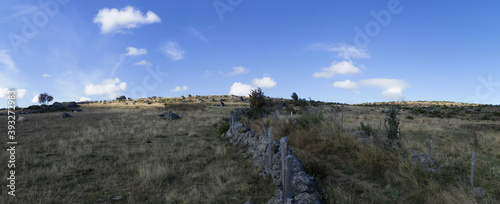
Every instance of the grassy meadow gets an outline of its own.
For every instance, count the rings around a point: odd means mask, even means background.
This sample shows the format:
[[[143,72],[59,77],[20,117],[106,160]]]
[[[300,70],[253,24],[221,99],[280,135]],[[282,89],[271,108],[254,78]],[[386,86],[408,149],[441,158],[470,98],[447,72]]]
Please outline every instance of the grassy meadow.
[[[29,121],[16,123],[16,134],[18,138],[16,193],[17,203],[244,203],[249,200],[258,203],[266,203],[274,194],[274,185],[271,179],[259,176],[260,169],[253,166],[244,149],[237,149],[220,138],[219,127],[227,125],[229,112],[236,108],[249,107],[248,103],[234,101],[226,97],[226,107],[214,107],[218,102],[209,101],[209,96],[203,96],[205,103],[197,103],[195,99],[165,98],[154,100],[141,99],[134,105],[121,102],[81,104],[82,112],[69,113],[74,116],[66,119],[60,118],[60,112],[25,115]],[[304,164],[306,171],[313,176],[326,203],[500,203],[500,107],[450,103],[422,102],[363,104],[356,105],[317,103],[294,105],[288,99],[278,112],[279,117],[273,112],[266,118],[250,120],[251,127],[262,134],[262,122],[273,127],[273,136],[276,140],[288,135],[291,149]],[[432,155],[439,167],[439,172],[433,174],[410,162],[405,162],[399,154],[386,146],[360,142],[353,132],[346,128],[366,130],[375,140],[383,141],[385,136],[384,127],[385,111],[389,105],[399,106],[401,142],[404,149],[411,149],[421,154],[427,154],[429,139],[433,141]],[[486,189],[486,197],[476,198],[468,189],[471,153],[476,152],[476,168],[475,185]],[[157,115],[170,110],[180,115],[181,119],[170,121],[156,118]],[[15,203],[11,196],[1,196],[0,203]],[[8,154],[1,154],[1,161],[8,161]],[[7,117],[0,117],[1,124],[7,124]],[[7,131],[5,125],[0,127],[2,133]],[[7,181],[3,178],[0,183],[5,186]],[[244,125],[249,117],[242,117]],[[2,187],[2,195],[6,195],[6,189]],[[2,171],[5,178],[8,172]]]
[[[258,203],[264,202],[274,195],[274,185],[270,179],[266,179],[258,175],[259,169],[254,168],[249,159],[242,157],[245,152],[225,143],[220,138],[218,127],[226,121],[231,110],[240,106],[214,107],[209,104],[191,104],[151,105],[137,104],[136,106],[113,103],[111,104],[94,104],[82,105],[83,112],[70,113],[73,117],[62,119],[59,112],[24,115],[29,121],[16,123],[17,146],[16,157],[16,202],[11,196],[7,196],[6,188],[2,188],[0,203],[243,203],[249,200]],[[182,119],[170,121],[156,118],[156,115],[169,110],[178,113]],[[8,154],[1,154],[1,160],[7,162]],[[8,177],[5,164],[1,176]],[[7,124],[7,117],[0,117],[2,124]],[[0,126],[0,132],[6,133],[6,126]],[[7,185],[6,179],[1,179],[0,185]],[[122,199],[113,200],[117,196]]]

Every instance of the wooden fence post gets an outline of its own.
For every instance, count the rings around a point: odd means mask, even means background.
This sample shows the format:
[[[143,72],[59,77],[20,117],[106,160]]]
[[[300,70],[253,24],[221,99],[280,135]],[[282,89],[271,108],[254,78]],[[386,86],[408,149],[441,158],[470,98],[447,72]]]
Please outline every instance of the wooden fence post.
[[[264,135],[267,135],[265,123],[262,121],[263,131],[264,131]]]
[[[475,163],[475,158],[476,152],[473,152],[472,154],[471,169],[470,185],[471,188],[474,188],[474,179]]]
[[[287,144],[288,140],[287,137],[284,137],[280,139],[281,160],[281,168],[282,172],[281,173],[283,192],[283,202],[286,202],[285,196],[286,180],[286,158],[288,150]]]
[[[341,111],[341,126],[343,129],[343,113]]]
[[[284,200],[287,204],[291,196],[291,188],[292,188],[291,184],[293,169],[292,164],[293,158],[294,157],[290,155],[286,157],[286,166],[285,170],[286,172],[286,176],[284,179],[285,183],[284,190],[283,195],[284,193]]]
[[[433,142],[433,141],[431,138],[429,142],[429,146],[428,153],[431,158],[432,156]]]
[[[273,152],[273,146],[272,131],[272,127],[270,127],[267,136],[268,134],[268,146],[269,150],[268,155],[268,164],[269,172],[273,171],[272,170],[272,166]]]

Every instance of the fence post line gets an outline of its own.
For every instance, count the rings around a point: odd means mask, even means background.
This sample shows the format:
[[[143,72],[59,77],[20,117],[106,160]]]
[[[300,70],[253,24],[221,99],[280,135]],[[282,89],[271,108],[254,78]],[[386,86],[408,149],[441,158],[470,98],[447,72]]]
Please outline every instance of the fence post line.
[[[474,188],[474,181],[475,161],[476,152],[472,152],[471,170],[470,185],[471,188]]]

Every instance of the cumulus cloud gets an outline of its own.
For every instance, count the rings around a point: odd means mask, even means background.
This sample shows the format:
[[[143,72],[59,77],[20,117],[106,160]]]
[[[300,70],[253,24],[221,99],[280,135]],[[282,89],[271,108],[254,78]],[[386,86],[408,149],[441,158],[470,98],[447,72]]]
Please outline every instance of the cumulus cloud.
[[[79,102],[90,101],[91,101],[91,98],[85,97],[80,97],[79,100]]]
[[[255,86],[263,88],[272,88],[276,86],[277,84],[276,80],[275,82],[271,77],[263,77],[262,79],[258,79],[258,78],[252,80],[252,82]]]
[[[334,82],[333,87],[338,88],[348,89],[352,90],[357,93],[359,93],[358,88],[358,87],[357,83],[350,80],[345,80],[343,81],[338,81]]]
[[[124,95],[121,93],[123,92],[127,89],[127,85],[125,82],[121,82],[119,78],[114,78],[116,79],[107,79],[103,81],[99,84],[94,84],[92,83],[85,85],[84,91],[85,95],[90,96],[95,95],[100,96],[104,96],[113,99],[120,95]]]
[[[35,94],[31,100],[31,103],[38,103],[39,101],[38,102],[39,93]]]
[[[128,47],[126,48],[127,52],[126,55],[129,56],[136,56],[143,55],[147,54],[147,50],[142,48],[138,48],[140,49],[133,47]]]
[[[134,63],[134,65],[141,66],[152,66],[152,63],[148,61],[144,60]]]
[[[251,85],[245,84],[238,82],[236,82],[231,86],[230,93],[231,94],[239,96],[244,96],[249,95],[251,91],[254,88]]]
[[[249,72],[250,71],[246,68],[242,66],[237,66],[239,67],[233,67],[233,71],[229,73],[226,74],[226,76],[234,76],[242,74],[245,74]],[[224,74],[222,71],[221,74]]]
[[[358,48],[358,47],[344,43],[342,43],[335,45],[317,43],[312,45],[307,49],[320,50],[332,52],[338,52],[337,56],[346,60],[360,58],[370,58],[370,54],[368,53],[367,49]]]
[[[255,89],[258,87],[265,89],[266,88],[274,88],[277,84],[276,80],[275,82],[271,77],[264,77],[260,79],[256,78],[252,80],[253,86],[248,84],[244,84],[239,82],[234,82],[230,90],[230,94],[241,96],[247,95],[252,91],[250,90]]]
[[[165,55],[171,59],[171,60],[176,61],[184,59],[184,55],[185,51],[181,49],[177,42],[169,41],[168,41],[160,48]]]
[[[338,88],[349,89],[357,93],[359,93],[358,89],[361,87],[382,89],[380,96],[383,98],[393,100],[404,100],[403,90],[410,86],[403,80],[394,79],[378,78],[372,79],[362,80],[355,82],[348,80],[342,81],[338,81],[333,84],[333,87]]]
[[[8,53],[8,51],[6,50],[0,50],[0,65],[4,65],[2,67],[6,68],[5,69],[5,70],[13,72],[17,71],[17,68],[14,61],[12,59]]]
[[[27,92],[27,90],[25,89],[16,89],[17,93],[16,94],[16,99],[20,99],[24,98],[24,97]],[[6,98],[10,95],[8,93],[9,89],[10,88],[0,88],[0,98]]]
[[[43,74],[42,77],[51,77],[51,75],[47,74]]]
[[[373,79],[361,80],[357,83],[361,86],[378,88],[383,89],[382,94],[381,92],[381,97],[392,100],[403,100],[404,98],[403,94],[403,90],[407,88],[409,85],[403,80],[393,79],[379,78],[375,78],[377,79]]]
[[[171,92],[182,92],[188,90],[188,86],[184,85],[183,87],[177,86],[173,89],[171,89]]]
[[[355,65],[352,61],[345,61],[337,62],[335,61],[328,67],[321,68],[321,71],[313,74],[313,77],[318,78],[331,78],[336,74],[356,74],[361,72],[360,68]],[[361,68],[364,65],[360,65]]]
[[[113,33],[122,32],[126,29],[136,28],[142,25],[148,24],[157,23],[161,22],[161,19],[155,13],[151,11],[147,11],[146,16],[140,11],[131,6],[127,6],[119,10],[116,8],[111,9],[107,8],[100,9],[98,13],[93,20],[93,23],[100,24],[100,28],[102,33]]]

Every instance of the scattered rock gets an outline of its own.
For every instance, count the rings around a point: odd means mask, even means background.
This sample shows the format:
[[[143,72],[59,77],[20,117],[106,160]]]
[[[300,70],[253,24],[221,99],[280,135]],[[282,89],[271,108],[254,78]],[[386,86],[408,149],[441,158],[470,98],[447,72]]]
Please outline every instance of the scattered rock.
[[[27,121],[29,120],[25,117],[22,116],[18,118],[17,121],[21,121],[22,122]]]
[[[71,115],[67,113],[63,112],[62,114],[61,112],[61,118],[66,118],[71,117]]]
[[[160,119],[162,116],[165,119],[169,120],[173,120],[180,119],[179,115],[174,113],[171,112],[173,111],[168,111],[170,112],[165,112],[162,114],[158,115]]]
[[[198,103],[205,102],[203,99],[197,99],[197,101]]]
[[[122,198],[122,196],[118,195],[115,196],[111,199],[116,200],[121,200]]]
[[[75,102],[63,102],[62,105],[66,108],[77,108],[78,106],[79,105]]]
[[[77,111],[78,112],[82,112],[82,109],[78,108],[74,108],[73,110],[72,108],[72,112]]]
[[[355,137],[360,138],[366,138],[367,136],[365,132],[366,131],[360,130],[355,130],[353,133]]]
[[[473,193],[476,198],[484,198],[486,196],[486,192],[483,188],[479,187],[474,187],[473,189]]]

